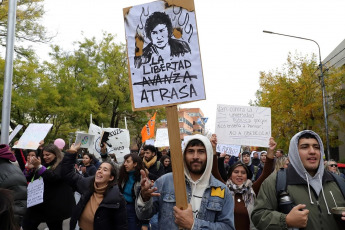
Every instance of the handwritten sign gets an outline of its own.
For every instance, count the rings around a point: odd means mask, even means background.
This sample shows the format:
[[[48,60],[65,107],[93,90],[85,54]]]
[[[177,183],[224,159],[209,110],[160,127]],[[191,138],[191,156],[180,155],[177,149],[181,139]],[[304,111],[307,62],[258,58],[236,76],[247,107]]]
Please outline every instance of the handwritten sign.
[[[168,129],[166,128],[158,128],[156,132],[156,136],[155,147],[164,147],[169,146],[169,140]]]
[[[75,143],[79,143],[80,141],[81,145],[81,148],[90,148],[88,147],[92,146],[93,141],[95,136],[90,134],[84,133],[77,133],[77,134],[76,138]]]
[[[238,153],[239,155],[241,149],[241,145],[229,145],[221,144],[217,144],[216,149],[216,151],[222,153],[226,153],[228,155],[234,156],[238,156]]]
[[[28,149],[32,149],[34,150],[38,148],[39,146],[39,142],[43,140],[46,136],[53,125],[51,124],[34,123],[30,124],[21,137],[16,145],[12,147],[15,148]]]
[[[108,132],[109,134],[106,141],[108,153],[112,154],[113,153],[115,154],[118,162],[120,163],[124,161],[124,157],[125,155],[130,153],[130,149],[129,148],[130,142],[129,131],[125,129],[115,128],[102,128],[96,125],[92,124],[90,124],[89,130],[89,134],[90,134],[94,135],[94,139],[91,146],[88,148],[89,152],[97,156],[102,153],[101,152],[100,143],[102,136],[103,132]]]
[[[222,105],[218,104],[217,107],[215,132],[217,133],[218,143],[224,144],[243,145],[255,146],[268,147],[269,139],[271,136],[271,109],[264,107],[258,107],[240,106]]]
[[[149,139],[145,141],[145,145],[153,145],[154,146],[155,144],[155,140],[151,139]]]
[[[161,0],[145,4],[135,6],[124,9],[124,16],[129,66],[130,85],[133,104],[133,110],[140,110],[155,106],[155,107],[206,99],[205,93],[202,70],[196,22],[195,11],[187,6],[194,6],[194,2],[190,0],[183,1],[183,5],[179,6]]]
[[[42,178],[38,179],[37,179],[32,182],[29,183],[27,189],[27,208],[34,206],[38,204],[43,203],[44,186],[44,182]]]

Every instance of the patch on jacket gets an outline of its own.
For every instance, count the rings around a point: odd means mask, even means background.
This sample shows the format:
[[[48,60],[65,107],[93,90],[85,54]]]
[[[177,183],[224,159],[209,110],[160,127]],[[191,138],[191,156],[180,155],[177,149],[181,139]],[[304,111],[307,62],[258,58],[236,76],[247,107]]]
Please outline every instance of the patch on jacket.
[[[216,196],[222,198],[224,198],[225,194],[225,188],[223,189],[219,188],[221,187],[214,188],[216,187],[212,187],[211,192],[211,196]]]

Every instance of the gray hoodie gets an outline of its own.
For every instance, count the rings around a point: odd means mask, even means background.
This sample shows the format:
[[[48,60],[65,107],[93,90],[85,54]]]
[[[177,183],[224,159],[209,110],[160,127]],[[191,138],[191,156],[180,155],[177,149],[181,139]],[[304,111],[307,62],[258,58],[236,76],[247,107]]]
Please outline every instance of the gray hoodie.
[[[324,163],[323,159],[324,153],[324,149],[322,141],[319,135],[314,132],[310,130],[305,130],[300,132],[293,136],[290,142],[289,151],[289,159],[291,164],[294,168],[300,177],[304,179],[307,183],[309,188],[309,185],[314,189],[317,195],[319,195],[321,190],[322,190],[322,179],[324,172]],[[301,135],[306,134],[304,133],[309,133],[315,136],[320,146],[320,161],[318,169],[315,175],[311,176],[306,170],[303,165],[299,155],[298,146],[298,142]],[[312,200],[311,203],[313,203]]]

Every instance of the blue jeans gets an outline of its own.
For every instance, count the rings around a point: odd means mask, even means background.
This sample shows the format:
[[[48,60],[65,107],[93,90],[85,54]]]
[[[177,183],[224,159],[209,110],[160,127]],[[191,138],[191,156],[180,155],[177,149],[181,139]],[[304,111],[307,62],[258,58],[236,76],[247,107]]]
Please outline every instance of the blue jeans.
[[[135,208],[135,207],[134,203],[127,203],[126,206],[127,215],[128,225],[128,230],[141,230],[141,224],[138,219],[136,215]]]

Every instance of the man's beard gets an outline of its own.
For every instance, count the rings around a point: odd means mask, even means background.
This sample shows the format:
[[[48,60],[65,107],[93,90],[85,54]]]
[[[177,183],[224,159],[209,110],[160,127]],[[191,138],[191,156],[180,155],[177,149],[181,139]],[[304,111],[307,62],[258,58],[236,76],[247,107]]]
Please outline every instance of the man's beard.
[[[186,165],[190,173],[196,174],[198,175],[202,175],[204,172],[205,171],[207,162],[206,161],[203,163],[199,161],[193,161],[189,163],[186,162]],[[197,163],[195,162],[200,163],[202,164],[200,169],[193,169],[191,165],[194,163]]]

